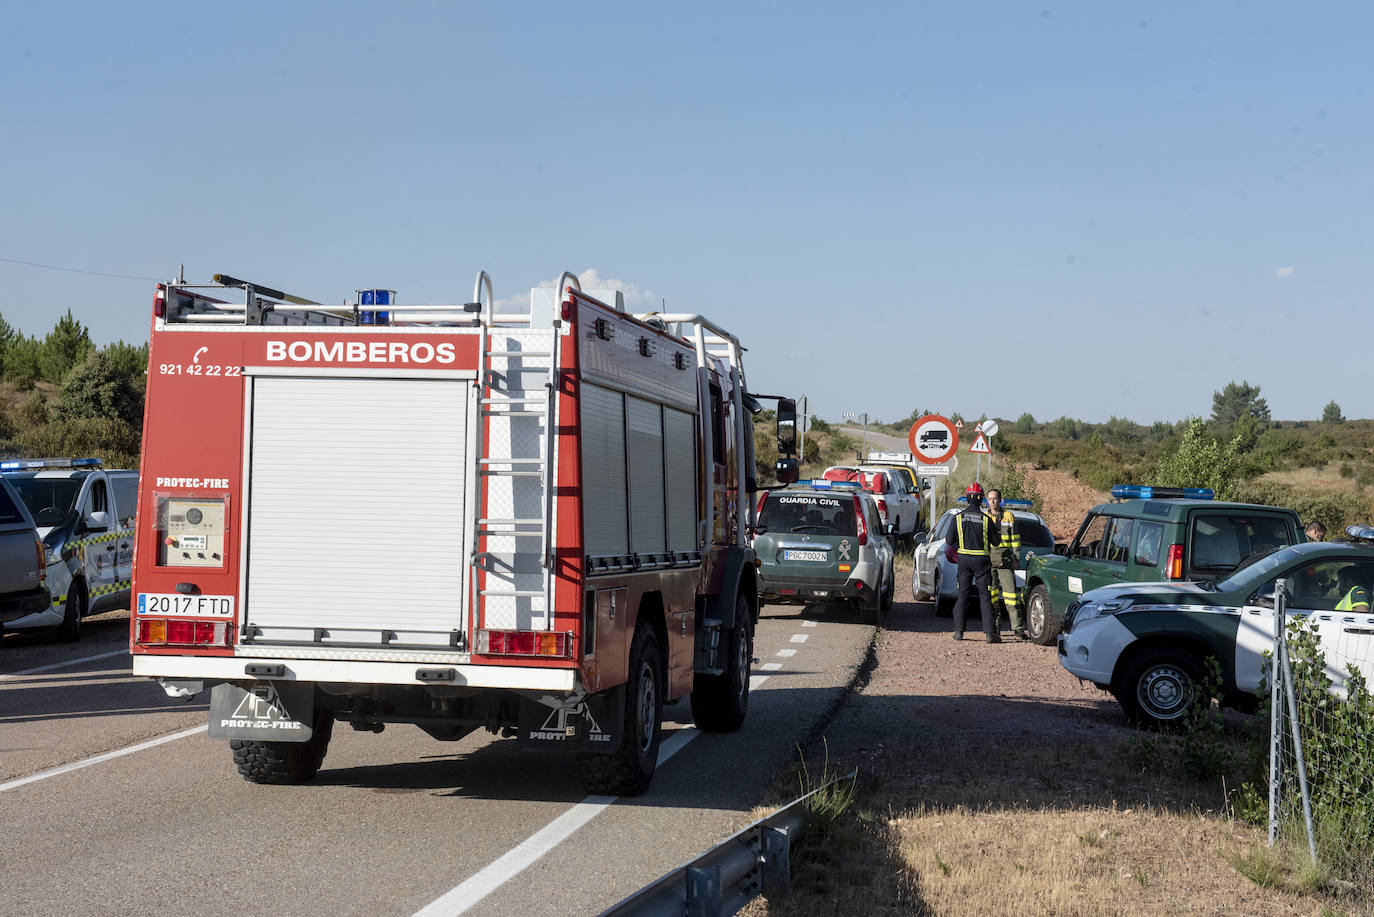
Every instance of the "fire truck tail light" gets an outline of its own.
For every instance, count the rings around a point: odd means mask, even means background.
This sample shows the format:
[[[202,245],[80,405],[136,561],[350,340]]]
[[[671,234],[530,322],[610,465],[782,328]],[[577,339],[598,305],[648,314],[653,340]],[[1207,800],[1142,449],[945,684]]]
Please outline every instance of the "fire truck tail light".
[[[162,284],[157,284],[154,297],[153,310],[155,317],[160,318],[165,318],[166,302],[166,287]]]
[[[506,655],[563,658],[568,658],[571,646],[570,635],[565,632],[480,630],[477,635],[476,652],[482,655]]]
[[[138,643],[145,645],[194,646],[228,646],[229,627],[227,622],[212,622],[174,619],[152,618],[139,620]]]
[[[1183,546],[1180,544],[1174,544],[1170,546],[1168,553],[1166,569],[1166,578],[1172,580],[1183,580]]]

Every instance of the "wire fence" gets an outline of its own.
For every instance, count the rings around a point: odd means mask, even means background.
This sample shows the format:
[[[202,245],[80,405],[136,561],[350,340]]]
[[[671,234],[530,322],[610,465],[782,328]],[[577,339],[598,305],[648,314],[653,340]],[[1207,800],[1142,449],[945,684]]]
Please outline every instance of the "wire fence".
[[[1365,591],[1365,605],[1333,599],[1327,604],[1347,607],[1306,609],[1298,606],[1309,603],[1291,599],[1293,582],[1281,582],[1276,597],[1276,621],[1287,621],[1286,628],[1275,626],[1273,658],[1280,661],[1271,689],[1270,842],[1294,845],[1311,862],[1321,883],[1374,905],[1374,696],[1369,691],[1374,678],[1374,617]]]

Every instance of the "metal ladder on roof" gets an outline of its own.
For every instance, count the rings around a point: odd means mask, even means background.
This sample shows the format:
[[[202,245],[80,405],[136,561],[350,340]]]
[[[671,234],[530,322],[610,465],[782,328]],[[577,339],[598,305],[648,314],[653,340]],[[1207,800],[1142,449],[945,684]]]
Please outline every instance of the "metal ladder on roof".
[[[471,441],[474,460],[468,484],[468,502],[471,521],[469,588],[472,633],[479,629],[514,630],[552,630],[554,623],[552,599],[554,509],[553,498],[556,416],[559,370],[558,347],[561,321],[555,316],[551,328],[534,328],[529,316],[511,316],[499,324],[494,312],[483,309],[479,318],[475,416]],[[488,308],[494,307],[490,279],[484,271],[477,278],[474,302],[481,302],[484,289]],[[568,281],[580,290],[575,276],[565,272],[559,283],[560,292]],[[514,327],[524,321],[526,330]]]

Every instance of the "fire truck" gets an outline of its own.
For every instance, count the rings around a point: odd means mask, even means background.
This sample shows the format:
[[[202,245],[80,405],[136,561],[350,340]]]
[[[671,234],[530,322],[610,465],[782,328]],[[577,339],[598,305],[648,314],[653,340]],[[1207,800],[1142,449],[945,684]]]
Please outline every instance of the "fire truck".
[[[630,796],[645,791],[656,769],[663,705],[687,697],[698,729],[738,731],[746,717],[759,588],[749,532],[754,484],[753,413],[761,406],[746,390],[740,340],[698,314],[627,314],[619,292],[583,291],[575,274],[531,293],[528,313],[496,312],[489,275],[480,272],[470,304],[402,305],[391,290],[358,291],[352,304],[333,307],[222,274],[212,286],[173,281],[155,288],[134,563],[131,644],[134,673],[152,677],[174,698],[210,692],[210,736],[228,740],[239,772],[253,783],[298,783],[319,772],[335,724],[378,733],[390,724],[414,724],[438,740],[459,740],[480,727],[534,750],[571,752],[589,792]]]

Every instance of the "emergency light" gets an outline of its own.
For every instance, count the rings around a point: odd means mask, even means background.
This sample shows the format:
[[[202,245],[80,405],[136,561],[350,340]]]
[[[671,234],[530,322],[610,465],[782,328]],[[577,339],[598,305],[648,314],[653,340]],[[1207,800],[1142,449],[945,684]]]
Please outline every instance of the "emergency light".
[[[799,486],[808,487],[819,490],[838,490],[842,489],[855,490],[861,489],[861,484],[856,481],[833,481],[826,479],[813,479],[808,482],[799,482]]]
[[[1208,488],[1190,488],[1162,487],[1131,485],[1115,485],[1110,489],[1114,499],[1128,499],[1132,498],[1151,499],[1184,499],[1188,498],[1209,500],[1214,499],[1214,492]]]
[[[103,465],[102,459],[96,458],[83,458],[79,459],[61,458],[45,458],[47,459],[15,460],[0,462],[0,471],[74,468],[93,467]]]
[[[1346,527],[1345,532],[1347,536],[1356,541],[1374,541],[1374,526],[1354,524]]]

